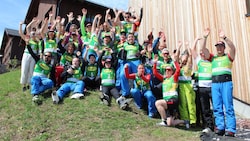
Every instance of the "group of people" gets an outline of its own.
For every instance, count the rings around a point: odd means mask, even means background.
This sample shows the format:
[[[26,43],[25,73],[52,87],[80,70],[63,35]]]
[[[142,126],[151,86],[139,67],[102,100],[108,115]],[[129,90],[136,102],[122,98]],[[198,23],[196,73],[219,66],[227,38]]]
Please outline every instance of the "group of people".
[[[184,49],[182,49],[183,42],[179,41],[176,48],[172,53],[168,49],[164,32],[160,31],[156,40],[151,31],[146,39],[141,46],[138,40],[139,29],[143,14],[142,7],[138,16],[134,10],[126,12],[114,9],[115,17],[111,17],[110,8],[106,12],[104,22],[101,24],[102,15],[99,14],[94,17],[93,22],[85,22],[87,11],[84,7],[81,14],[77,19],[78,23],[74,23],[74,17],[72,12],[67,15],[67,24],[65,25],[66,19],[59,17],[52,19],[53,15],[51,14],[42,21],[42,27],[38,26],[41,21],[35,18],[26,26],[26,35],[22,30],[22,21],[20,24],[20,28],[19,32],[21,37],[26,43],[26,48],[23,55],[21,73],[21,82],[24,91],[31,88],[32,100],[35,102],[40,101],[39,97],[45,90],[54,89],[51,95],[54,104],[61,103],[67,94],[72,93],[70,98],[75,99],[79,99],[84,97],[84,91],[91,89],[101,89],[100,99],[105,105],[111,106],[112,96],[121,109],[125,110],[129,105],[130,98],[133,98],[136,106],[141,109],[146,109],[149,117],[153,118],[160,115],[162,121],[156,125],[163,126],[174,126],[180,124],[184,124],[187,129],[199,122],[201,117],[204,129],[203,132],[213,131],[219,135],[234,136],[236,131],[236,124],[232,98],[233,87],[231,73],[232,63],[235,57],[235,47],[231,40],[226,36],[222,30],[218,34],[222,40],[216,43],[217,55],[211,54],[205,45],[210,33],[210,28],[205,29],[202,37],[197,37],[191,47],[189,42],[184,42]],[[225,48],[227,44],[229,47],[229,53],[225,53]],[[202,42],[200,48],[196,47],[198,42]],[[199,110],[202,114],[197,114]],[[192,83],[194,79],[196,83]]]

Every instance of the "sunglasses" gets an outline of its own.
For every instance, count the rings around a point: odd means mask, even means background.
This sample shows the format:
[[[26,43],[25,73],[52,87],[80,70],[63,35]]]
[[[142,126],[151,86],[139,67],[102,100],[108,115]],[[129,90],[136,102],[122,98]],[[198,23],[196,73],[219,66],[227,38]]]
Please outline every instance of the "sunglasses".
[[[52,57],[49,55],[43,55],[46,57]]]
[[[165,55],[169,55],[169,53],[162,53]]]
[[[172,69],[166,69],[166,71],[172,71]]]

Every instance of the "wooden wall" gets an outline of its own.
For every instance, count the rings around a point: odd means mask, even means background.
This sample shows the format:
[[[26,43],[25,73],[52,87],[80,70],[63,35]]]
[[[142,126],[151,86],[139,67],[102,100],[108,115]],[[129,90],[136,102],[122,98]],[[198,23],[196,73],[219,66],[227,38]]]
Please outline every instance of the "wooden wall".
[[[249,61],[250,47],[250,18],[245,16],[247,12],[245,0],[130,0],[128,5],[135,9],[138,14],[139,12],[139,7],[143,7],[143,18],[141,26],[139,30],[139,40],[140,44],[146,38],[148,33],[153,29],[153,33],[155,38],[157,37],[157,33],[162,29],[165,33],[167,37],[167,43],[170,51],[176,48],[178,40],[185,41],[189,41],[192,43],[196,36],[202,36],[203,30],[208,27],[212,30],[207,42],[207,46],[211,52],[215,53],[215,49],[214,44],[219,40],[218,33],[219,29],[224,30],[226,36],[232,40],[236,47],[236,57],[233,66],[234,97],[250,104],[250,70],[249,72],[250,65]]]

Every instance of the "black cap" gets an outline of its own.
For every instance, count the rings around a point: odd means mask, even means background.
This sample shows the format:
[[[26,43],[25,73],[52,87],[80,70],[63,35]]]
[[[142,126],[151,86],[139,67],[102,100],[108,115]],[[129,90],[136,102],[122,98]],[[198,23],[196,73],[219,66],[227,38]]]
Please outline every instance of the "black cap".
[[[223,41],[219,41],[215,44],[216,48],[218,46],[224,46],[225,48],[225,43]]]

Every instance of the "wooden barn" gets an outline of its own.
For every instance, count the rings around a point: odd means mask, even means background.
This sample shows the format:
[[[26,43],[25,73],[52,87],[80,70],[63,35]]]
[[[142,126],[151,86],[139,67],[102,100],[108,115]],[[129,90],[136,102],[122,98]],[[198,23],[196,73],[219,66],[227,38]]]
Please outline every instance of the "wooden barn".
[[[153,29],[154,37],[157,37],[159,31],[163,30],[167,37],[167,44],[170,51],[176,48],[178,41],[189,41],[192,43],[197,36],[201,37],[205,28],[210,27],[211,32],[207,42],[207,46],[211,52],[215,53],[215,44],[219,39],[218,32],[220,28],[225,32],[226,36],[232,40],[236,47],[236,57],[233,66],[234,97],[241,102],[249,106],[250,102],[250,63],[248,62],[250,50],[249,46],[250,44],[250,0],[145,0],[129,0],[129,6],[134,7],[137,13],[139,11],[139,7],[143,7],[143,19],[139,31],[140,32],[139,41],[143,41],[146,38],[148,33]],[[236,110],[243,110],[242,107]]]
[[[19,46],[20,39],[21,39],[17,30],[9,29],[10,28],[5,28],[3,38],[1,47],[0,52],[1,57],[0,58],[0,64],[7,65],[9,64],[10,60],[15,58],[16,59],[20,61],[18,62],[19,64],[22,58],[22,54],[19,53],[22,52],[23,52],[24,48],[23,46]]]

